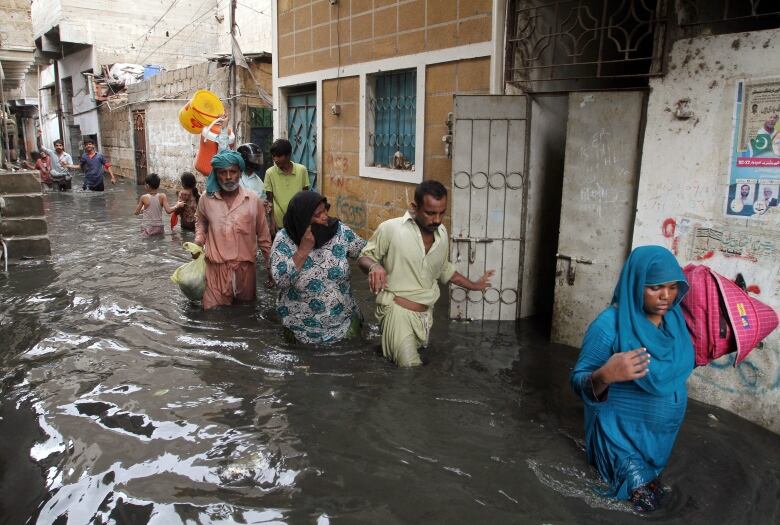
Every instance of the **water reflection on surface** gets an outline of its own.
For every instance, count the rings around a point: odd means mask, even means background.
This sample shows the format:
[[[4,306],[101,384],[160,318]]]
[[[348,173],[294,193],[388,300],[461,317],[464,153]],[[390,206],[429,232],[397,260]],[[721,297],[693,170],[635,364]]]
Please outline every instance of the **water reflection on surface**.
[[[625,505],[599,497],[600,484],[583,459],[580,405],[569,390],[567,375],[577,351],[548,344],[532,322],[515,325],[447,323],[440,307],[426,367],[399,371],[379,357],[376,325],[367,327],[364,341],[318,351],[285,343],[272,313],[273,294],[261,289],[258,303],[204,313],[186,301],[168,277],[187,257],[179,233],[160,239],[141,239],[132,211],[138,190],[126,182],[101,194],[47,194],[53,254],[49,261],[24,261],[0,279],[1,402],[0,413],[0,515],[5,523],[84,523],[636,523],[647,520],[668,523],[777,523],[780,485],[780,438],[722,411],[693,402],[664,480],[670,492],[666,509],[647,517],[635,516]],[[354,280],[363,311],[371,320],[371,300],[361,275]]]

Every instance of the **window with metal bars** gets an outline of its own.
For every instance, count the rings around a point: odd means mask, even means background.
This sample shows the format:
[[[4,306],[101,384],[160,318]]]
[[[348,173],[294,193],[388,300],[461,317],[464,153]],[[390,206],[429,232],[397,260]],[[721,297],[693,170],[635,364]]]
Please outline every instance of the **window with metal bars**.
[[[708,31],[714,34],[719,34],[735,32],[744,32],[777,28],[780,24],[780,3],[775,0],[678,0],[675,5],[678,23],[682,28],[702,26],[709,26]]]
[[[667,10],[667,0],[510,0],[507,25],[506,68],[505,77],[507,82],[530,92],[565,91],[596,89],[620,89],[646,86],[649,78],[663,73]]]
[[[369,129],[369,156],[367,160],[369,166],[410,170],[414,167],[416,147],[416,70],[405,70],[372,75],[369,79],[369,109],[372,117],[373,129]]]

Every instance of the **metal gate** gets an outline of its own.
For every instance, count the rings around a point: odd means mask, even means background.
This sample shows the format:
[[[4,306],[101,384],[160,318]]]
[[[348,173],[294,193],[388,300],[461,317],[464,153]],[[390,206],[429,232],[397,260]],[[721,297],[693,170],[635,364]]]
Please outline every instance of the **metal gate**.
[[[473,280],[477,279],[487,270],[496,270],[491,287],[482,292],[475,292],[452,286],[450,290],[450,318],[481,320],[515,320],[519,317],[524,249],[527,185],[528,131],[530,113],[526,96],[466,96],[455,96],[452,177],[452,244],[450,255],[457,271]]]
[[[136,182],[140,185],[144,184],[147,173],[146,140],[145,131],[145,110],[137,110],[132,112],[134,135]]]
[[[317,131],[316,100],[316,92],[308,92],[288,96],[288,138],[292,145],[292,152],[291,161],[305,165],[309,173],[310,189],[315,189],[317,184],[316,147]]]

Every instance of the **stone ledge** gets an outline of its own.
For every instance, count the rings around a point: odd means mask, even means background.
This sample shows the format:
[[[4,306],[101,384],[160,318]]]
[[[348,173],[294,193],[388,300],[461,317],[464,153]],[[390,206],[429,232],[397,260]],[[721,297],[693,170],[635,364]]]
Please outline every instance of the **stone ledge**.
[[[35,236],[47,234],[47,224],[45,218],[20,218],[12,219],[5,217],[0,223],[0,235],[7,237],[22,236]]]
[[[19,236],[15,237],[3,238],[8,247],[9,255],[9,260],[16,260],[25,257],[35,257],[51,255],[51,247],[48,237],[42,236],[32,236],[30,237]]]
[[[5,207],[2,212],[3,218],[15,218],[35,216],[44,216],[43,197],[40,193],[36,195],[2,195],[5,202]]]
[[[16,194],[41,193],[41,183],[37,172],[29,171],[21,171],[19,172],[0,172],[0,194]]]

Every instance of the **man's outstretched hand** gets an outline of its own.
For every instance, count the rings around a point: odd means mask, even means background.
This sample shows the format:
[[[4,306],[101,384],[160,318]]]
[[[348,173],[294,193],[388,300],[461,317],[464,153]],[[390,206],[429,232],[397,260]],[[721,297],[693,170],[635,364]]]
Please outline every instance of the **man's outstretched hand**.
[[[483,274],[475,283],[475,287],[472,289],[480,291],[490,287],[492,278],[495,274],[495,270],[490,270]]]

